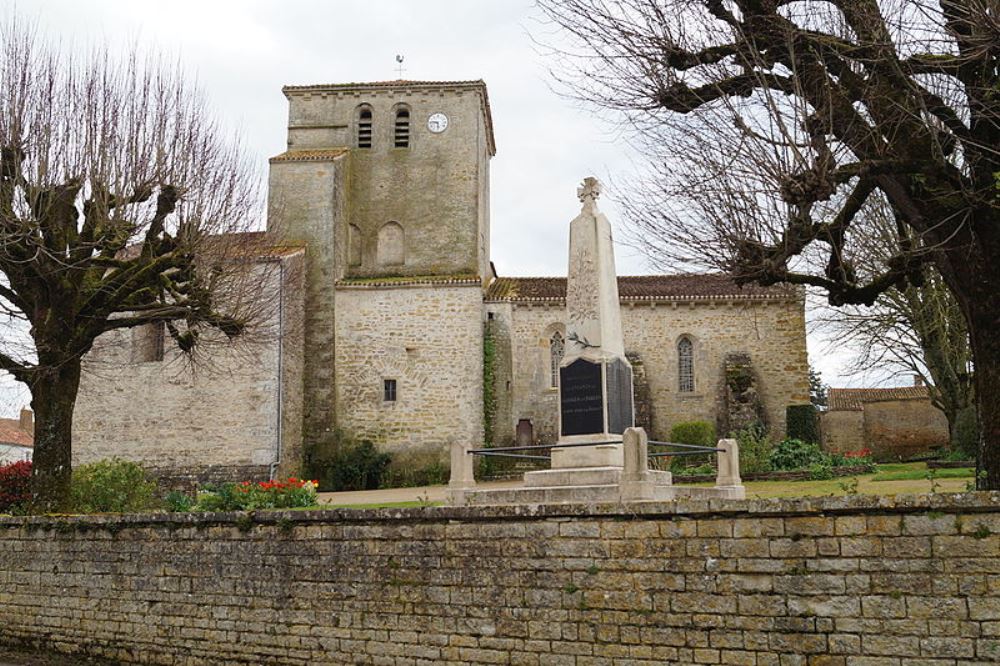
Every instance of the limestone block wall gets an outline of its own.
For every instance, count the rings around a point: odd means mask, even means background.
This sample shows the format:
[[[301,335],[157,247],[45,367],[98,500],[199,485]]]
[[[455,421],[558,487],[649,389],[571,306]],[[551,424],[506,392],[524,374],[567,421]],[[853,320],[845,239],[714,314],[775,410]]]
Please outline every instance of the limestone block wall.
[[[653,417],[652,438],[668,438],[672,424],[695,419],[716,422],[723,379],[723,360],[728,352],[748,352],[758,377],[761,396],[772,431],[779,436],[784,434],[786,405],[808,403],[808,370],[803,303],[799,300],[752,302],[724,302],[698,301],[663,303],[623,303],[622,314],[626,351],[640,354],[649,384]],[[564,307],[547,304],[514,303],[511,311],[513,399],[509,420],[531,419],[537,436],[547,442],[557,438],[557,392],[551,385],[549,374],[549,341],[553,332],[561,329],[565,316]],[[679,393],[677,342],[686,335],[694,342],[695,391],[690,393]]]
[[[867,402],[863,405],[865,442],[873,451],[873,455],[880,460],[905,459],[928,451],[932,449],[947,446],[950,440],[946,416],[926,399]]]
[[[266,477],[271,465],[281,457],[280,473],[298,473],[301,466],[301,402],[303,250],[296,250],[275,261],[258,263],[253,270],[263,285],[262,299],[267,303],[264,321],[237,344],[207,341],[202,362],[191,362],[166,336],[163,361],[139,362],[132,351],[137,340],[135,331],[117,331],[103,334],[86,360],[74,417],[73,464],[81,464],[115,456],[140,462],[164,476],[237,480],[250,477]]]
[[[426,284],[341,285],[336,288],[336,407],[339,427],[358,438],[370,438],[383,449],[394,453],[397,464],[417,456],[424,462],[448,460],[450,445],[454,442],[477,446],[483,442],[483,418],[482,395],[483,355],[482,289],[477,278]],[[396,401],[383,400],[384,380],[396,380]]]
[[[0,518],[0,644],[41,645],[74,654],[109,657],[127,663],[193,666],[244,664],[382,664],[388,666],[497,664],[599,666],[658,666],[665,663],[773,666],[983,666],[1000,662],[1000,492],[947,496],[816,498],[797,500],[654,503],[623,506],[467,508],[79,517]]]
[[[820,414],[820,426],[823,449],[833,453],[841,453],[863,449],[866,445],[864,433],[864,414],[862,410],[829,410]]]

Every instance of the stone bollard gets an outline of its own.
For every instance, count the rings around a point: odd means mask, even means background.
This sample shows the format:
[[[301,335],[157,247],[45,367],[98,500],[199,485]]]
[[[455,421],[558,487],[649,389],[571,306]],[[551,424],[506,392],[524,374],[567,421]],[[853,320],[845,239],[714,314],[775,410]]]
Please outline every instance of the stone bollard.
[[[620,496],[622,502],[652,499],[654,491],[648,468],[648,438],[643,428],[632,427],[625,430],[623,434],[623,448],[624,462],[620,484]]]
[[[718,468],[716,484],[716,488],[722,488],[733,489],[732,493],[727,493],[727,497],[742,498],[746,495],[740,475],[739,462],[739,448],[736,439],[722,439],[717,443],[717,448],[724,449],[718,453]]]
[[[449,504],[455,506],[462,506],[466,504],[466,491],[475,488],[474,468],[475,460],[473,455],[468,453],[469,447],[456,441],[451,448],[451,472],[448,490],[448,496]]]

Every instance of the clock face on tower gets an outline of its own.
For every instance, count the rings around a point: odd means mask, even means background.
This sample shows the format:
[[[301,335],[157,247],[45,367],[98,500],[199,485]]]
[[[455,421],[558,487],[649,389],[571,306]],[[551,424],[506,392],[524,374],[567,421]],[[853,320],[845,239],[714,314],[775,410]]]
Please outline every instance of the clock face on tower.
[[[428,129],[433,133],[442,133],[447,129],[449,120],[447,116],[443,113],[437,112],[429,116],[427,123]]]

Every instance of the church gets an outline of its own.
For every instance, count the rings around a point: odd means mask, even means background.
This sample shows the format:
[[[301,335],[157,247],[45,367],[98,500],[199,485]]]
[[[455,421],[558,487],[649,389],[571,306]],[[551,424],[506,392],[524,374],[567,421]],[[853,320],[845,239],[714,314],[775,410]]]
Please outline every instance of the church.
[[[310,459],[328,452],[339,438],[368,439],[410,468],[446,463],[451,445],[543,444],[556,441],[558,368],[565,346],[565,277],[504,277],[490,259],[490,162],[496,151],[489,99],[484,81],[397,81],[284,87],[289,106],[287,150],[269,160],[268,229],[279,241],[260,261],[262,281],[275,305],[266,335],[251,353],[219,350],[207,367],[193,370],[158,332],[140,329],[107,333],[88,357],[74,420],[74,464],[116,456],[136,460],[160,475],[207,480],[240,480],[299,473]],[[724,432],[741,410],[753,409],[777,437],[784,433],[786,407],[809,402],[803,291],[793,287],[738,286],[722,274],[620,276],[619,287],[626,352],[634,368],[636,421],[656,439],[666,439],[674,423],[705,419]],[[574,183],[552,196],[572,196]]]

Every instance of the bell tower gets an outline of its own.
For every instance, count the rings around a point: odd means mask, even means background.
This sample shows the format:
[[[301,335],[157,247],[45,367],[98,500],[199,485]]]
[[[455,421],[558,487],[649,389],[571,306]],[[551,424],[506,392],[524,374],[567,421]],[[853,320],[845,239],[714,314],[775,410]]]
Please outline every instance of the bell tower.
[[[495,150],[488,96],[483,81],[431,82],[398,80],[386,82],[285,87],[284,92],[290,103],[288,146],[290,152],[341,149],[349,154],[346,182],[346,211],[334,232],[337,279],[351,278],[457,276],[486,278],[489,271],[489,162]]]

